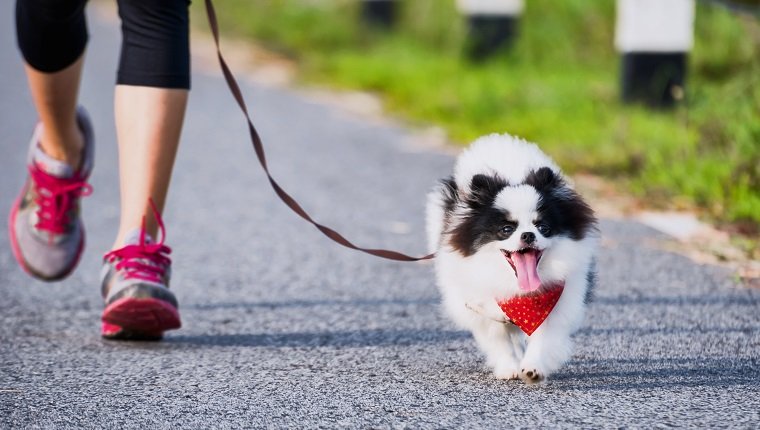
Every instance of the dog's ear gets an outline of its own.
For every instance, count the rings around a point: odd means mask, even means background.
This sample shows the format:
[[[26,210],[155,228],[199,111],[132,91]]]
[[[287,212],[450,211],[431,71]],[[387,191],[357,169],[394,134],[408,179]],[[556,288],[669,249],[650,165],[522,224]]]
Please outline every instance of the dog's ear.
[[[481,174],[477,174],[472,177],[470,184],[470,192],[467,199],[468,203],[471,207],[478,207],[487,206],[492,204],[496,196],[501,190],[507,186],[507,182],[497,176],[492,176]]]
[[[448,213],[453,211],[460,200],[459,192],[454,178],[453,176],[448,178],[441,181],[439,190],[440,190],[442,202],[443,202],[445,212]]]
[[[540,169],[531,171],[525,179],[525,183],[532,186],[539,191],[546,191],[558,188],[564,185],[564,180],[549,167],[541,167]]]

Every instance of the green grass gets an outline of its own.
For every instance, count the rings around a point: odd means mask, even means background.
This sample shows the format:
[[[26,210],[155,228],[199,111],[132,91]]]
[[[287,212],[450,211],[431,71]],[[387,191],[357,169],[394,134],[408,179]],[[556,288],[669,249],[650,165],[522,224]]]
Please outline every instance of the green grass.
[[[750,18],[740,18],[716,6],[700,5],[697,14],[695,45],[690,60],[686,102],[673,111],[651,111],[642,107],[622,105],[619,101],[619,58],[613,47],[614,0],[530,0],[522,20],[521,36],[512,50],[483,63],[471,63],[462,54],[466,39],[466,29],[451,0],[405,0],[399,25],[393,33],[368,29],[357,19],[357,0],[226,0],[216,3],[223,33],[249,38],[297,60],[303,82],[374,91],[383,96],[388,109],[412,121],[443,126],[454,140],[464,143],[489,132],[509,132],[536,142],[569,172],[591,172],[610,178],[653,204],[671,207],[698,207],[717,222],[740,223],[755,231],[760,223],[760,23]],[[195,9],[195,22],[204,20],[200,3]]]

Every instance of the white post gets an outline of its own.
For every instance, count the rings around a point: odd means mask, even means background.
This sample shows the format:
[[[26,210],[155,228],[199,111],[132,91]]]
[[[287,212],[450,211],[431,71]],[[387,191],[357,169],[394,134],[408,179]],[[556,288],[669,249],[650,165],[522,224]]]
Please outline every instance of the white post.
[[[622,56],[622,97],[625,102],[641,101],[651,106],[665,107],[673,105],[685,96],[685,82],[688,54],[693,44],[693,27],[695,12],[695,0],[617,0],[617,16],[615,42],[616,47]]]
[[[398,0],[361,0],[361,17],[365,23],[379,27],[388,28],[392,27],[395,23],[397,11],[397,6]]]
[[[474,59],[483,59],[502,49],[507,48],[512,45],[517,36],[519,18],[524,8],[524,0],[457,0],[457,6],[461,13],[466,16],[468,23],[468,39],[467,46],[468,54]]]

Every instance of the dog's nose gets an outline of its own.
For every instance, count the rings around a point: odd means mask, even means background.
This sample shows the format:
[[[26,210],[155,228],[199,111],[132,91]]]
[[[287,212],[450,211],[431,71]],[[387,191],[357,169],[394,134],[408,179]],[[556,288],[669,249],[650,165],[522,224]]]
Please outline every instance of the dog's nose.
[[[528,244],[532,244],[535,240],[536,238],[534,233],[530,232],[523,232],[521,235],[521,239],[524,243]]]

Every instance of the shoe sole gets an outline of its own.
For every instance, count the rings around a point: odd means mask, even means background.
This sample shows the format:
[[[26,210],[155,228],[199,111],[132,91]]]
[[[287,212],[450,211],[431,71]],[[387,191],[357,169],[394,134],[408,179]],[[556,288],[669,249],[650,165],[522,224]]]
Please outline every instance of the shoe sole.
[[[17,239],[15,231],[15,222],[21,202],[24,196],[26,187],[25,187],[15,201],[13,205],[9,216],[8,227],[12,253],[17,262],[26,273],[37,279],[48,282],[52,282],[61,280],[69,276],[77,266],[79,262],[85,246],[85,230],[80,218],[78,221],[80,229],[82,233],[82,239],[76,252],[76,255],[70,267],[59,274],[52,276],[45,276],[36,271],[28,265],[23,257],[20,246]]]
[[[115,340],[158,340],[162,338],[163,332],[181,327],[179,312],[173,305],[163,300],[152,298],[137,298],[127,297],[115,301],[106,307],[102,315],[102,337]]]

